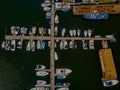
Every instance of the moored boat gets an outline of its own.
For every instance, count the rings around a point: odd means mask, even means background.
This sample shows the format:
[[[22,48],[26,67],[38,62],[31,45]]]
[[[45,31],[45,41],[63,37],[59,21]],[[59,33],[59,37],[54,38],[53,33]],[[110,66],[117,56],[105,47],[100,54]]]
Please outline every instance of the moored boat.
[[[46,81],[42,80],[37,80],[37,85],[42,85],[46,84]]]
[[[59,80],[64,79],[68,76],[64,75],[59,75],[58,74],[57,79],[61,79]]]
[[[56,51],[54,54],[54,59],[57,60],[58,60],[58,55]]]
[[[38,64],[36,68],[36,70],[42,70],[46,68],[44,65]]]
[[[11,40],[11,51],[15,51],[16,45],[16,41],[15,40]]]
[[[49,74],[48,72],[44,71],[37,71],[36,74],[36,76],[45,76]]]
[[[69,90],[69,88],[67,87],[62,87],[58,89],[56,90]]]
[[[41,49],[41,41],[39,40],[37,40],[37,48],[38,50]]]
[[[61,34],[63,35],[60,36],[64,37],[66,32],[66,29],[64,28],[63,27],[62,32]]]
[[[55,18],[55,24],[58,24],[59,22],[59,17],[56,13]]]
[[[104,88],[105,87],[110,87],[115,85],[118,84],[119,81],[117,80],[109,80],[107,81],[103,81]]]
[[[31,47],[30,39],[27,44],[26,51],[30,51]]]
[[[56,74],[68,74],[72,72],[72,70],[71,69],[61,68],[60,69],[56,69]]]

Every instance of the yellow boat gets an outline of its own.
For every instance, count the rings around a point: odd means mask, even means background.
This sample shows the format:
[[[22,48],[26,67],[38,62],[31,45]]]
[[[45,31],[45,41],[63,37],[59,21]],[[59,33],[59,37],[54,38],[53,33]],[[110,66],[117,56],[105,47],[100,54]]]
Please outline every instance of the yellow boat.
[[[39,34],[42,35],[43,35],[43,27],[39,27]]]

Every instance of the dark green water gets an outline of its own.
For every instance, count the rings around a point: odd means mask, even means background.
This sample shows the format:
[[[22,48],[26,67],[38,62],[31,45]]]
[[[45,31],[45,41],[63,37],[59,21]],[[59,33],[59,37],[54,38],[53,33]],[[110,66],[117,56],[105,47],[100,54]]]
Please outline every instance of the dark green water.
[[[70,90],[119,90],[120,88],[120,83],[116,86],[108,88],[104,88],[101,81],[101,69],[99,61],[98,51],[101,47],[100,42],[95,42],[95,50],[82,50],[82,45],[80,41],[79,44],[79,48],[76,50],[61,50],[57,49],[59,57],[59,61],[56,62],[56,68],[63,67],[72,69],[73,72],[69,75],[67,79],[63,80],[63,82],[69,82],[71,83]],[[46,65],[47,68],[49,68],[49,48],[44,51],[40,50],[41,51],[31,52],[26,52],[24,48],[24,50],[18,50],[14,52],[6,51],[0,49],[0,90],[28,90],[34,86],[36,84],[36,80],[41,78],[35,76],[35,72],[34,70],[37,64],[42,64]],[[40,8],[40,3],[44,2],[42,1],[44,0],[1,0],[0,3],[0,12],[1,10],[0,17],[0,45],[4,38],[4,31],[5,25],[11,26],[12,25],[26,26],[27,27],[36,26],[39,21],[40,26],[47,27],[48,29],[49,25],[48,22],[45,18],[45,12],[43,12],[41,6]],[[120,59],[120,54],[119,56],[120,50],[120,45],[119,47],[120,41],[119,37],[120,35],[119,31],[120,27],[120,19],[119,21],[120,15],[110,15],[110,19],[103,21],[91,21],[83,19],[82,16],[74,16],[73,17],[72,12],[66,13],[57,12],[60,17],[60,21],[59,28],[63,28],[64,27],[68,29],[80,28],[82,30],[90,28],[94,30],[93,35],[98,34],[102,35],[116,33],[117,43],[113,44],[109,44],[109,47],[112,48],[115,63],[117,72],[118,74],[118,78],[120,81]],[[42,78],[48,81],[49,82],[48,78]]]

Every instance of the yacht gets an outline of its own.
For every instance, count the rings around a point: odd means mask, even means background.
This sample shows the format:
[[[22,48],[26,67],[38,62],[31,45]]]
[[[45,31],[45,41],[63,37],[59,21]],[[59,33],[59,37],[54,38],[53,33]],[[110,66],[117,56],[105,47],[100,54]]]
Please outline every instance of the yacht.
[[[69,88],[67,87],[62,87],[60,88],[56,89],[58,90],[69,90]]]
[[[89,40],[89,49],[94,49],[94,40]]]
[[[31,47],[31,44],[29,39],[26,49],[26,51],[30,51]]]
[[[72,70],[71,69],[59,68],[61,69],[56,69],[56,74],[68,74],[72,72]]]
[[[77,36],[80,36],[81,32],[80,29],[77,29]]]
[[[37,85],[42,85],[46,84],[46,81],[42,80],[37,80]]]
[[[87,30],[84,30],[84,35],[86,38],[88,33]]]
[[[36,76],[45,76],[49,74],[48,72],[44,71],[37,71],[36,74]]]
[[[44,70],[46,67],[44,65],[38,64],[35,70]]]
[[[15,51],[16,45],[16,41],[15,40],[11,40],[11,51]]]
[[[56,51],[54,54],[54,59],[57,60],[58,60],[58,55]]]
[[[118,84],[119,81],[117,80],[109,80],[107,81],[103,81],[104,88],[105,87],[110,87],[115,85]]]
[[[59,17],[56,13],[55,18],[55,24],[58,24],[59,22]]]

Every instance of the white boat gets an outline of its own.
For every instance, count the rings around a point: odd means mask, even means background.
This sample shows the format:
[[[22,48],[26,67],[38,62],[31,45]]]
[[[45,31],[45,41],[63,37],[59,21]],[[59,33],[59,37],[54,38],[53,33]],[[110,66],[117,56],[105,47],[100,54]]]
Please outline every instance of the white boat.
[[[103,81],[104,88],[105,87],[110,87],[118,84],[119,81],[117,80],[110,80],[106,81]]]
[[[58,90],[69,90],[69,88],[67,87],[62,87],[60,88],[56,89]]]
[[[56,25],[55,28],[54,35],[57,36],[58,34],[58,27]]]
[[[43,1],[46,3],[50,3],[52,1],[48,0]]]
[[[57,60],[58,60],[58,55],[56,51],[54,54],[54,59]]]
[[[95,38],[101,38],[101,36],[99,35],[95,35]]]
[[[64,44],[62,40],[60,42],[60,49],[64,49]]]
[[[35,70],[42,70],[46,68],[44,65],[38,64]]]
[[[59,80],[64,79],[68,76],[64,75],[59,75],[58,74],[57,79],[61,79]]]
[[[114,35],[107,35],[104,37],[109,38],[114,38]]]
[[[46,11],[50,11],[51,8],[49,7],[43,7],[43,10]]]
[[[55,18],[55,24],[58,24],[59,22],[59,17],[56,13]]]
[[[48,41],[48,47],[50,48],[51,41]]]
[[[46,84],[46,81],[42,80],[37,80],[37,85],[42,85]]]
[[[50,35],[51,30],[49,28],[48,31],[48,35]]]
[[[81,32],[80,29],[77,29],[77,36],[80,36]]]
[[[11,40],[11,51],[15,51],[16,45],[16,41],[15,40]]]
[[[1,46],[3,47],[1,48],[5,48],[6,44],[6,43],[7,42],[3,41]]]
[[[36,76],[45,76],[49,74],[48,72],[44,71],[37,71],[36,74]]]
[[[87,30],[84,30],[84,35],[86,38],[88,33]]]
[[[88,49],[88,45],[86,41],[84,40],[82,40],[83,45],[83,49],[86,49],[84,50]]]
[[[69,33],[72,38],[73,36],[73,30],[69,30]]]
[[[22,49],[22,45],[23,41],[21,39],[19,42],[18,40],[17,47],[18,49]]]
[[[20,33],[23,35],[27,33],[27,28],[23,27],[20,28]]]
[[[91,37],[92,33],[92,30],[90,29],[88,29],[88,37]]]
[[[31,50],[32,52],[35,51],[35,41],[33,39],[31,42]]]
[[[11,50],[11,42],[8,40],[6,40],[5,45],[6,43],[5,47],[6,45],[5,50]]]
[[[30,39],[27,44],[26,51],[30,51],[31,47]]]
[[[66,29],[64,28],[63,27],[62,32],[61,34],[63,35],[60,36],[64,37],[66,32]]]
[[[32,27],[32,34],[35,35],[36,33],[36,27]]]
[[[32,88],[29,90],[37,90],[37,88]]]
[[[71,69],[59,68],[61,69],[56,69],[56,74],[59,74],[57,75],[62,74],[68,74],[72,72],[72,70]]]
[[[46,13],[46,19],[50,19],[51,17],[51,12],[49,11],[47,12]]]
[[[41,49],[41,41],[39,40],[37,40],[37,48],[38,50]]]
[[[51,3],[50,2],[45,2],[47,3],[43,3],[42,2],[41,7],[45,8],[43,7],[47,7],[51,6]]]
[[[64,49],[68,49],[68,43],[65,39],[64,44]]]
[[[74,48],[74,41],[70,41],[69,44],[69,48],[72,49]]]
[[[11,34],[14,35],[15,35],[16,27],[15,26],[11,26]]]
[[[15,31],[15,35],[17,35],[19,33],[20,29],[20,28],[21,27],[17,26]]]
[[[76,30],[74,28],[73,32],[73,36],[76,36]]]
[[[89,40],[89,49],[94,49],[94,40]]]

